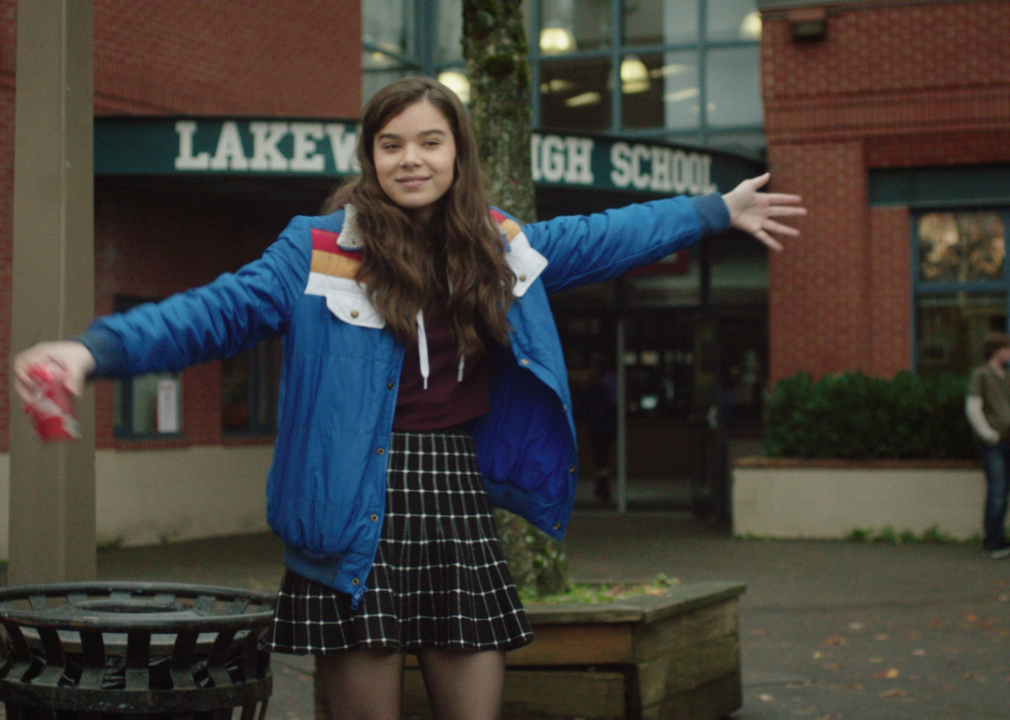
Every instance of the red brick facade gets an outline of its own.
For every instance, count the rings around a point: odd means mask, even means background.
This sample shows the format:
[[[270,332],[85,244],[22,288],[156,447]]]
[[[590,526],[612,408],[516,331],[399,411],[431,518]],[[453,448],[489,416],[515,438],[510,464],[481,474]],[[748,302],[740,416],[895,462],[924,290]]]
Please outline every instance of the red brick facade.
[[[212,4],[196,0],[94,0],[94,85],[96,115],[204,115],[354,118],[360,114],[360,3],[351,1],[305,0],[295,4],[259,0],[221,0]],[[186,189],[134,188],[127,180],[97,180],[95,197],[96,313],[110,312],[117,294],[159,298],[208,281],[258,255],[285,225],[289,215],[265,198],[229,199],[210,197]],[[0,453],[8,450],[10,412],[9,383],[14,116],[16,1],[0,0],[0,360]],[[220,443],[220,371],[216,362],[188,370],[183,376],[183,421],[187,444]],[[96,387],[97,441],[100,448],[112,446],[112,386],[102,382]]]
[[[964,0],[960,2],[865,0],[824,5],[827,33],[823,40],[797,41],[790,36],[790,10],[765,3],[762,51],[762,80],[769,162],[777,189],[801,193],[811,214],[799,224],[805,235],[787,252],[772,258],[770,270],[770,380],[804,370],[819,374],[850,370],[885,376],[910,367],[912,349],[909,209],[868,207],[867,178],[872,169],[949,166],[1010,162],[1010,4],[1001,0]]]

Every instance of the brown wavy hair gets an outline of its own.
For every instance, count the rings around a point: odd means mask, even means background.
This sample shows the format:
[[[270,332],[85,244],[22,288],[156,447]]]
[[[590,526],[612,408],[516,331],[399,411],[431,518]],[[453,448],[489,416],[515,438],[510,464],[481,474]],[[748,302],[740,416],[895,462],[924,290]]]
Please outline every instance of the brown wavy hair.
[[[356,279],[367,284],[373,304],[398,339],[405,342],[416,338],[415,315],[430,304],[437,293],[447,297],[444,315],[462,355],[479,349],[482,333],[504,344],[508,339],[507,315],[516,278],[505,260],[503,242],[489,211],[489,204],[478,164],[476,142],[467,112],[455,94],[441,83],[427,77],[409,77],[396,81],[379,91],[364,108],[356,155],[362,174],[336,190],[327,201],[324,210],[329,213],[349,203],[357,209],[357,228],[364,244],[363,261]],[[428,101],[442,113],[452,130],[456,149],[454,182],[439,201],[429,225],[423,226],[415,215],[391,201],[379,184],[374,161],[374,138],[389,121],[412,104]]]

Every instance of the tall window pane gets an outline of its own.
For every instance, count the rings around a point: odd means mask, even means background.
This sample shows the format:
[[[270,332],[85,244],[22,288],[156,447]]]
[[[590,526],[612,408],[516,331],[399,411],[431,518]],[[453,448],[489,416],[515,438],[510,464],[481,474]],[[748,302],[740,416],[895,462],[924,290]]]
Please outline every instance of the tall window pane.
[[[944,295],[919,295],[916,305],[917,326],[916,330],[917,344],[916,371],[926,374],[966,374],[981,361],[984,336],[990,331],[1006,331],[1006,299],[1001,295],[972,295],[963,293]]]
[[[661,73],[663,89],[664,117],[664,128],[680,130],[698,127],[700,117],[699,106],[700,98],[697,53],[692,51],[665,53]]]
[[[1005,251],[1004,228],[1001,214],[994,212],[942,212],[923,214],[918,221],[919,249],[919,278],[924,281],[952,281],[961,282],[995,280],[1001,278]]]
[[[544,0],[541,4],[541,34],[539,41],[541,54],[552,55],[568,53],[578,50],[590,50],[608,47],[611,41],[612,28],[610,0]]]
[[[632,129],[664,127],[664,79],[662,74],[664,66],[663,55],[658,53],[647,55],[628,55],[623,58],[620,69],[623,100],[622,104],[623,126]]]
[[[707,54],[707,117],[709,125],[717,127],[731,127],[763,124],[763,109],[760,94],[759,47],[755,45],[742,47],[712,50]]]
[[[541,67],[541,125],[546,128],[589,130],[608,130],[611,124],[610,111],[611,106],[609,85],[610,63],[606,57],[576,60],[562,60],[543,63]]]
[[[419,67],[413,62],[417,55],[416,30],[414,20],[415,6],[413,0],[370,0],[361,4],[362,18],[362,41],[364,46],[362,53],[362,102],[365,103],[380,89],[394,80],[419,72]]]
[[[222,361],[221,367],[222,383],[222,430],[226,433],[272,433],[275,429],[277,371],[276,362],[279,352],[279,344],[276,339],[262,341],[250,350]]]
[[[142,437],[179,434],[182,430],[182,389],[181,376],[177,373],[153,373],[149,374],[116,379],[114,383],[114,432],[117,437]],[[115,312],[124,312],[136,306],[157,299],[120,296],[115,299]]]
[[[707,0],[706,26],[708,39],[721,41],[740,40],[759,40],[761,28],[755,0]]]
[[[414,17],[414,4],[412,0],[369,0],[361,3],[362,21],[362,42],[369,48],[402,56],[413,56],[415,52],[413,17]]]
[[[697,53],[689,51],[659,54],[628,55],[623,58],[620,71],[622,83],[623,100],[622,105],[623,127],[630,129],[662,128],[680,130],[697,127],[699,122],[699,101]]]
[[[461,63],[463,58],[461,41],[462,37],[462,0],[438,0],[437,31],[435,41],[435,60],[437,65],[445,65]]]
[[[624,25],[624,43],[630,45],[643,45],[693,43],[697,41],[698,33],[698,0],[641,0],[633,2],[626,0],[622,6]]]

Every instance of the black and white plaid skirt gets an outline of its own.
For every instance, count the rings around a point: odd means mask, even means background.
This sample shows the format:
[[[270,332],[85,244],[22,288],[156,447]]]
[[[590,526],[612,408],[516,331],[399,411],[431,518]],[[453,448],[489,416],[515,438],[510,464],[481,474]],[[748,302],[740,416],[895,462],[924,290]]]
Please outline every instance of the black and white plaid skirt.
[[[450,648],[474,651],[515,649],[532,641],[533,634],[505,562],[489,502],[476,462],[473,440],[467,432],[455,429],[430,433],[393,433],[388,467],[385,516],[376,558],[366,584],[367,590],[357,611],[352,610],[350,596],[287,571],[279,593],[269,650],[293,654],[321,654],[363,648],[389,648],[414,654],[421,648]]]

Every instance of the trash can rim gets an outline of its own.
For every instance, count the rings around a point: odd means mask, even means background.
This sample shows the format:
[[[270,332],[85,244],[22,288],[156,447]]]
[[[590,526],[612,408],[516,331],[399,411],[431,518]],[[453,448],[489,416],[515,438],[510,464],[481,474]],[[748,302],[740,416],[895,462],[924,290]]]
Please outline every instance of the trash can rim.
[[[275,596],[257,591],[220,586],[171,583],[115,581],[89,581],[68,583],[23,585],[0,589],[0,620],[13,622],[30,627],[58,627],[66,629],[99,629],[105,632],[156,631],[180,627],[195,629],[207,626],[209,630],[240,629],[261,624],[265,618],[273,617]],[[141,602],[133,611],[117,612],[88,609],[77,610],[65,604],[46,609],[13,608],[9,603],[34,597],[55,597],[85,594],[90,596],[114,593],[124,593],[153,599],[158,595],[171,595],[187,598],[211,597],[222,602],[245,600],[263,607],[250,612],[214,614],[196,617],[190,611],[184,616],[172,617],[172,612],[157,611],[145,612]]]

